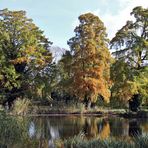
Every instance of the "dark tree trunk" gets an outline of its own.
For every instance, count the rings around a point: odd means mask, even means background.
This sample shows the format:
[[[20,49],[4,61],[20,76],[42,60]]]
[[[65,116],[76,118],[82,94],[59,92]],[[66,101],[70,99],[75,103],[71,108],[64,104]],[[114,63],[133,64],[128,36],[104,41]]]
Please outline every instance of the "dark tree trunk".
[[[86,94],[84,100],[85,107],[86,109],[90,109],[91,107],[92,102],[91,102],[90,98],[86,97],[88,96]]]

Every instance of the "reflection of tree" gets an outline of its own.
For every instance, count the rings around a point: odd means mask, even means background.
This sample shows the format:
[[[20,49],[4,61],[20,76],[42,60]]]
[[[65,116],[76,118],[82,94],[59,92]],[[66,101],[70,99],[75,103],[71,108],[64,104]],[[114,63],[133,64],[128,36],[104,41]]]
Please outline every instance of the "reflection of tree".
[[[142,131],[143,134],[147,135],[148,131],[148,123],[147,122],[143,122],[145,123],[142,123],[140,127],[141,127]]]
[[[55,140],[59,138],[67,138],[72,137],[75,135],[79,134],[81,130],[85,120],[84,117],[57,117],[34,117],[36,118],[32,118],[32,119],[30,122],[29,130],[30,134],[29,134],[32,139],[34,140],[38,139],[38,146],[41,147],[46,147],[47,143],[52,147]]]
[[[86,137],[90,139],[91,138],[96,138],[98,135],[97,120],[97,118],[87,118],[86,117],[84,126],[83,130],[86,136]]]
[[[33,118],[32,122],[34,123],[33,126],[34,124],[35,135],[34,133],[35,138],[40,139],[46,139],[51,138],[50,131],[49,132],[50,123],[49,123],[47,118],[35,117],[37,118]]]
[[[85,117],[81,116],[81,117],[70,116],[72,117],[66,117],[62,119],[62,125],[61,123],[62,128],[60,128],[60,135],[62,135],[66,138],[73,137],[74,135],[78,135],[80,133],[85,122]],[[62,136],[61,138],[63,138]]]
[[[83,129],[85,134],[88,139],[94,138],[98,138],[105,139],[109,137],[110,133],[110,127],[109,123],[107,119],[103,119],[94,117],[95,118],[86,118],[85,122],[84,127]]]
[[[99,136],[100,134],[100,139],[107,139],[110,135],[110,126],[108,121],[104,120],[102,130],[101,129]]]
[[[38,147],[41,148],[45,147],[45,148],[47,147],[48,148],[49,144],[49,140],[50,141],[50,145],[54,144],[53,143],[53,141],[55,138],[59,138],[59,136],[58,129],[54,128],[50,125],[50,121],[49,118],[45,117],[44,118],[40,117],[37,117],[33,118],[31,123],[33,124],[30,124],[30,130],[31,128],[35,131],[31,133],[33,134],[30,133],[30,135],[32,138],[32,140],[38,140]],[[57,133],[56,137],[55,134],[55,133]]]
[[[44,120],[36,118],[38,120],[33,120],[25,118],[17,118],[9,116],[6,116],[0,115],[0,121],[1,119],[0,126],[0,147],[4,147],[17,148],[15,147],[22,148],[30,148],[28,147],[34,148],[38,147],[39,148],[48,148],[49,146],[48,140],[50,135],[49,136],[48,129],[48,122],[44,122]],[[30,125],[30,123],[32,128],[33,126],[34,133],[33,131],[31,136],[29,133]]]
[[[110,120],[110,124],[111,132],[111,136],[115,137],[119,137],[123,136],[121,137],[128,136],[128,128],[129,130],[128,123],[129,125],[128,120],[123,119],[119,118],[113,118],[111,119]]]
[[[143,134],[142,133],[142,129],[141,131],[140,125],[138,121],[133,119],[134,120],[129,121],[129,136],[135,136]]]
[[[70,117],[41,117],[21,118],[17,118],[5,116],[0,116],[0,147],[5,147],[17,148],[15,147],[22,148],[37,148],[35,147],[42,148],[53,147],[54,141],[55,140],[59,138],[65,139],[67,138],[71,138],[75,135],[78,135],[81,131],[84,132],[86,138],[89,139],[96,138],[105,139],[109,137],[113,137],[118,139],[122,139],[126,140],[131,141],[132,139],[131,135],[140,134],[142,133],[141,126],[143,130],[147,128],[147,124],[143,124],[145,123],[145,121],[141,121],[137,122],[136,120],[130,120],[118,118],[114,118],[110,119],[106,118],[90,117],[83,117],[85,116],[78,117],[74,116]]]

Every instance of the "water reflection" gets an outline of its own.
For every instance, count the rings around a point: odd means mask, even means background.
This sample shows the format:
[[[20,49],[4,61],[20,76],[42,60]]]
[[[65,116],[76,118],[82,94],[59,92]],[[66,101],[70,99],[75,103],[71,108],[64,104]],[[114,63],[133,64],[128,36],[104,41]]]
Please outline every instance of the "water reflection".
[[[100,139],[105,139],[110,137],[110,125],[108,120],[104,120],[104,122],[102,122],[103,124],[102,128],[99,133],[100,137]]]
[[[89,139],[94,138],[96,138],[105,139],[110,137],[120,139],[125,138],[123,139],[131,140],[133,136],[138,135],[136,134],[144,135],[148,134],[148,123],[146,119],[142,120],[143,119],[129,119],[117,118],[112,118],[104,117],[106,118],[94,117],[73,116],[69,117],[35,117],[25,118],[3,117],[3,118],[0,122],[0,147],[15,148],[17,147],[22,148],[26,147],[29,148],[29,147],[33,148],[37,147],[42,148],[54,147],[54,141],[58,139],[64,139],[71,138],[75,135],[77,135],[81,132],[85,133],[85,138]]]
[[[140,124],[136,119],[132,119],[134,120],[129,121],[129,135],[132,136],[141,135],[142,133],[142,129],[140,128]]]

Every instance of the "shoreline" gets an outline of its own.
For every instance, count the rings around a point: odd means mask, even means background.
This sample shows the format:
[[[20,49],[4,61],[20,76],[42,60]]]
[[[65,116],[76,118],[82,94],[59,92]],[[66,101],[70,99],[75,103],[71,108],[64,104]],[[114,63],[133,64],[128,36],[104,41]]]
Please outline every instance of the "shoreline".
[[[96,111],[92,112],[94,111],[78,112],[69,112],[61,111],[47,112],[31,113],[32,112],[27,113],[15,114],[11,112],[7,114],[14,116],[23,116],[30,117],[28,116],[32,117],[30,116],[38,117],[43,116],[43,117],[47,116],[52,117],[57,116],[55,117],[62,116],[66,116],[64,117],[73,116],[85,116],[90,117],[88,116],[97,117],[115,117],[130,118],[148,118],[148,110],[144,111],[143,109],[143,111],[133,112],[128,112],[112,111],[111,110],[107,112],[105,111]]]

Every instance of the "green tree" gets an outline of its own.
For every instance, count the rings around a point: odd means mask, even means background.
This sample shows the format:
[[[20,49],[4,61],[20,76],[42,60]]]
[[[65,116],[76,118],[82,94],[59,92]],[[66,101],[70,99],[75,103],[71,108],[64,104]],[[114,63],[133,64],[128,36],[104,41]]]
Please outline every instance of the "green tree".
[[[135,17],[135,21],[127,21],[126,25],[121,28],[116,34],[115,36],[111,41],[111,48],[115,49],[117,50],[113,53],[114,57],[115,55],[116,61],[112,68],[112,75],[114,83],[112,89],[114,97],[118,97],[121,99],[125,100],[134,99],[135,94],[141,95],[141,97],[146,99],[148,94],[147,90],[148,79],[146,75],[147,71],[148,57],[148,9],[145,9],[141,7],[135,7],[131,13]]]
[[[126,62],[125,64],[124,60],[116,60],[116,62],[115,60],[111,66],[111,77],[113,84],[111,88],[111,102],[114,106],[123,105],[121,106],[126,105],[126,104],[128,100],[130,96],[131,98],[131,85],[129,85],[129,81],[132,80],[133,76],[133,72],[132,72],[130,67]]]
[[[76,95],[80,100],[85,100],[88,102],[96,102],[98,96],[103,97],[106,102],[109,102],[110,93],[109,89],[110,83],[110,60],[111,58],[110,53],[107,47],[108,47],[108,41],[106,33],[106,29],[104,26],[103,22],[96,16],[90,13],[89,13],[79,16],[79,18],[80,23],[79,26],[75,28],[74,33],[75,31],[75,36],[68,41],[68,45],[70,46],[72,57],[71,67],[72,79],[72,94]]]
[[[31,89],[34,84],[35,84],[36,78],[41,77],[45,71],[46,67],[51,63],[52,57],[50,51],[49,53],[49,48],[51,44],[51,42],[43,35],[43,31],[40,30],[32,21],[32,20],[27,18],[26,16],[26,12],[24,11],[10,11],[7,9],[5,9],[0,11],[0,94],[2,94],[0,97],[2,103],[4,104],[8,102],[10,106],[14,99],[15,100],[18,97],[31,93]]]
[[[61,59],[58,63],[59,74],[60,78],[59,79],[58,88],[63,91],[68,93],[70,90],[71,89],[72,89],[71,85],[72,81],[72,73],[71,69],[72,59],[73,57],[71,52],[70,51],[66,51],[63,55]]]

